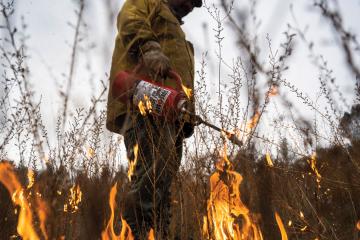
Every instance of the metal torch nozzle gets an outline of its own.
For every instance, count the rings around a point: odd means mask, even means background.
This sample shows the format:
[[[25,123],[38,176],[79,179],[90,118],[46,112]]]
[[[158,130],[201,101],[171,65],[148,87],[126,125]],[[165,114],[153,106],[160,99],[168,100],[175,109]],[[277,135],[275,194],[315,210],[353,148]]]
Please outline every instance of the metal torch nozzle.
[[[235,144],[241,147],[243,144],[243,143],[235,134],[228,131],[220,128],[204,120],[199,116],[191,112],[184,108],[182,108],[181,111],[181,113],[185,116],[187,115],[188,117],[184,117],[184,119],[191,119],[191,123],[192,123],[196,126],[202,124],[203,124],[221,133],[224,133],[227,138],[228,139],[234,144]]]

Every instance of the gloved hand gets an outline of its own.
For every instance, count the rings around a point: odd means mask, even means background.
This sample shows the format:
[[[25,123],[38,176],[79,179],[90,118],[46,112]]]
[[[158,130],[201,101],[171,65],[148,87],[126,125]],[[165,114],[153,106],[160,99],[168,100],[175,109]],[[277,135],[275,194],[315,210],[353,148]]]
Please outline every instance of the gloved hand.
[[[141,48],[141,53],[142,53],[140,61],[142,65],[145,69],[145,71],[152,79],[157,80],[163,78],[165,78],[168,73],[170,69],[170,61],[168,57],[164,55],[165,54],[161,51],[161,47],[159,43],[155,41],[148,41],[148,42],[144,44]]]
[[[197,120],[194,114],[195,113],[193,104],[189,103],[191,102],[185,102],[187,103],[183,106],[185,110],[185,112],[180,113],[178,122],[179,121],[182,133],[184,138],[188,138],[193,135],[194,131],[194,128],[197,124]]]

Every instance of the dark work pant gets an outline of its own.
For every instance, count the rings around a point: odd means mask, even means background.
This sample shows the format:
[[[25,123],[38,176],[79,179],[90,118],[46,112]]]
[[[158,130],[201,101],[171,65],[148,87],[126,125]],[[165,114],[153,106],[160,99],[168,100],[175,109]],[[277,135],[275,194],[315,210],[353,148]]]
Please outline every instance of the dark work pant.
[[[138,116],[133,125],[134,127],[126,132],[124,136],[125,144],[127,150],[128,160],[133,161],[135,157],[134,150],[134,146],[138,143],[138,153],[137,162],[130,184],[130,190],[125,198],[125,207],[123,211],[123,216],[131,228],[136,239],[144,239],[148,231],[152,228],[156,231],[157,239],[166,239],[168,228],[170,221],[170,186],[173,178],[179,169],[181,161],[183,136],[182,138],[180,128],[176,123],[169,123],[153,119],[151,116],[147,117]]]

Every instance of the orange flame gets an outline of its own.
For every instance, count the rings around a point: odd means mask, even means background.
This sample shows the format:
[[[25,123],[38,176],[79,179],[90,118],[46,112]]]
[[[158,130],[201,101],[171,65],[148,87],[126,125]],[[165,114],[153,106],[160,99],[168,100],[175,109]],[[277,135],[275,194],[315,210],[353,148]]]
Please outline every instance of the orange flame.
[[[34,171],[30,169],[29,168],[27,174],[28,182],[27,189],[29,189],[33,186],[35,181],[34,178]]]
[[[95,155],[95,149],[94,149],[90,147],[87,149],[86,157],[87,155],[87,158],[93,158]]]
[[[131,177],[132,177],[137,163],[138,153],[138,144],[135,144],[133,151],[134,151],[134,159],[129,161],[128,176],[129,181],[131,181]]]
[[[148,240],[155,240],[155,237],[154,230],[151,228],[148,235]]]
[[[115,199],[117,192],[117,183],[111,188],[109,200],[109,204],[111,211],[110,219],[109,220],[106,229],[102,232],[101,237],[102,240],[134,240],[134,238],[131,232],[130,228],[124,219],[121,219],[122,223],[122,227],[120,235],[116,235],[114,228],[114,211],[116,202]]]
[[[267,151],[266,155],[266,159],[268,166],[273,167],[274,166],[273,162],[269,153]]]
[[[252,129],[257,125],[260,118],[260,113],[257,109],[254,114],[245,124],[241,124],[240,127],[236,128],[233,132],[238,138],[246,141],[246,139],[250,134]]]
[[[356,225],[357,230],[359,230],[360,232],[360,220],[359,220]]]
[[[79,205],[82,199],[82,193],[79,185],[75,185],[71,188],[70,189],[70,193],[68,201],[69,202],[64,205],[64,212],[68,212],[75,213],[79,209],[78,205]]]
[[[212,174],[210,178],[210,195],[207,208],[208,213],[207,218],[204,216],[203,233],[207,239],[218,240],[229,239],[240,240],[251,240],[249,239],[259,240],[263,239],[259,227],[255,224],[247,207],[243,204],[241,200],[239,188],[243,177],[237,172],[232,170],[232,166],[226,155],[226,145],[225,148],[222,159],[216,164],[217,171]],[[244,221],[241,227],[236,222],[240,218]]]
[[[275,218],[277,223],[280,230],[281,236],[281,240],[288,240],[288,237],[283,223],[280,217],[276,211],[275,214]]]
[[[139,110],[141,114],[141,115],[145,116],[147,113],[147,112],[151,113],[152,111],[152,105],[150,100],[148,96],[144,95],[144,101],[139,101],[138,106]]]
[[[186,85],[181,84],[183,92],[184,92],[188,99],[190,99],[192,95],[192,89],[185,86]]]
[[[316,177],[318,184],[321,180],[321,176],[322,177],[318,171],[317,167],[316,166],[316,152],[315,152],[311,155],[310,160],[307,161],[310,163],[311,170],[312,169],[316,176]]]
[[[0,165],[0,182],[5,185],[7,189],[12,197],[13,202],[20,207],[19,219],[18,220],[17,231],[20,236],[25,240],[38,240],[40,239],[33,226],[33,218],[29,203],[24,195],[24,190],[22,186],[15,175],[14,170],[11,164],[3,161]]]
[[[140,101],[138,104],[139,112],[140,110],[141,115],[145,116],[146,114],[146,109],[144,104],[143,101]]]
[[[259,120],[260,116],[260,112],[257,110],[254,115],[248,122],[246,126],[247,130],[250,130],[254,128],[257,124]]]
[[[48,236],[47,234],[45,225],[47,218],[48,212],[48,208],[46,204],[38,198],[36,198],[37,206],[36,210],[40,221],[40,229],[46,240],[47,238],[48,240]]]

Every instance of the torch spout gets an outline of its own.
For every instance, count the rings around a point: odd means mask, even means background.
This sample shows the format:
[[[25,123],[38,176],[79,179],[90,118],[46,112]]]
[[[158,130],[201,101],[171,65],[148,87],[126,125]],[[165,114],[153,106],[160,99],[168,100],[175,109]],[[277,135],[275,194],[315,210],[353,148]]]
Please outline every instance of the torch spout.
[[[192,118],[192,123],[196,126],[202,124],[203,124],[219,132],[220,133],[225,133],[225,135],[232,143],[241,147],[243,144],[243,143],[235,134],[228,131],[212,124],[202,119],[200,116],[193,113],[184,108],[181,109],[182,114],[190,116],[191,120]]]

